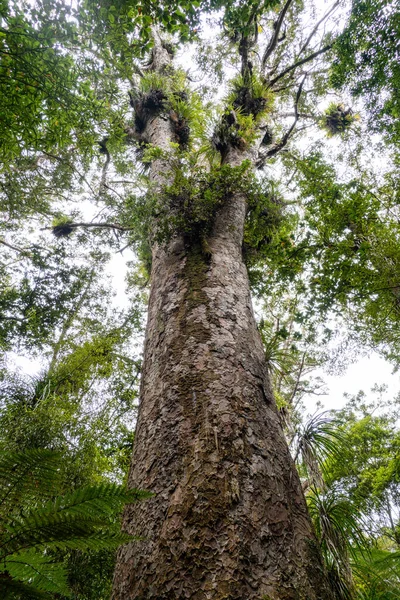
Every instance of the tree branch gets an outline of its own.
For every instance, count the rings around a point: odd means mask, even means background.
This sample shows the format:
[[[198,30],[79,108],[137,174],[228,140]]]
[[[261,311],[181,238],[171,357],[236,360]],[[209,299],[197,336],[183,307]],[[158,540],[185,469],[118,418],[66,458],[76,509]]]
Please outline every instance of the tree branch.
[[[125,227],[119,224],[115,223],[87,223],[82,222],[78,223],[68,223],[68,227],[75,229],[76,228],[81,227],[88,228],[92,227],[97,228],[106,228],[121,231],[129,231],[133,229],[133,227]],[[40,229],[42,230],[49,230],[54,228],[54,226],[50,226],[46,227]]]
[[[299,111],[298,116],[299,118],[304,119],[319,120],[317,119],[321,118],[316,115],[309,114],[305,113],[300,113]],[[282,118],[295,117],[295,113],[294,112],[292,113],[279,113],[279,116]]]
[[[300,365],[298,370],[294,387],[292,391],[290,399],[288,403],[291,406],[299,387],[300,383],[300,379],[303,372],[305,361],[306,356],[306,352],[304,351],[302,355],[302,357]]]
[[[264,53],[261,66],[262,71],[265,67],[268,59],[275,49],[277,44],[281,28],[286,14],[293,0],[287,0],[274,25],[275,29],[274,33]]]
[[[271,157],[278,153],[287,143],[294,130],[300,115],[298,111],[298,106],[302,91],[303,87],[307,74],[305,74],[300,84],[296,95],[294,107],[294,114],[295,118],[291,126],[281,139],[281,141],[276,144],[268,151],[265,154],[260,160],[258,164],[258,168],[262,168],[264,164],[266,158]]]
[[[333,44],[330,43],[317,51],[306,57],[300,60],[288,67],[273,79],[269,82],[268,87],[272,87],[277,81],[281,79],[290,72],[302,65],[312,60],[318,56],[326,52],[332,48]]]
[[[110,163],[111,157],[107,145],[108,138],[105,138],[99,142],[100,152],[106,156],[106,159],[103,166],[102,171],[100,182],[99,191],[100,193],[107,187],[106,180],[107,171]]]
[[[52,356],[50,362],[47,372],[47,378],[51,377],[58,359],[59,354],[67,334],[72,325],[75,318],[87,297],[89,290],[94,278],[95,271],[92,269],[84,287],[82,295],[78,299],[75,307],[73,307],[67,316],[64,322],[59,336],[53,348]]]
[[[5,241],[4,239],[0,238],[0,244],[1,244],[17,252],[26,256],[30,256],[31,254],[28,250],[15,246]]]
[[[131,242],[130,242],[124,246],[116,252],[116,254],[120,253],[122,256],[123,251],[127,249],[131,244]]]
[[[248,80],[248,83],[251,79],[251,75],[252,67],[250,62],[249,64],[249,53],[250,49],[254,47],[257,42],[258,35],[257,24],[257,15],[258,5],[255,5],[252,10],[246,25],[246,28],[249,29],[253,26],[253,35],[248,34],[245,36],[242,34],[241,40],[239,44],[239,53],[241,57],[241,73],[244,81]]]

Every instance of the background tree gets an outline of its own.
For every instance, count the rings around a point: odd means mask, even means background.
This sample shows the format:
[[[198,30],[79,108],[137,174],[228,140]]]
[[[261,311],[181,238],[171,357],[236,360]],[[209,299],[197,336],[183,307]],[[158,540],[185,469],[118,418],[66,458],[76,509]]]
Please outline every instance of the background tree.
[[[346,28],[339,37],[336,44],[338,60],[332,68],[332,82],[336,88],[346,87],[354,97],[362,97],[369,112],[369,126],[372,131],[377,131],[384,134],[385,138],[398,147],[399,137],[398,125],[399,99],[397,91],[399,84],[399,68],[397,58],[397,41],[399,37],[399,21],[398,12],[395,5],[389,1],[363,1],[355,0],[352,4],[351,13]]]
[[[134,305],[124,310],[114,308],[111,288],[105,278],[101,283],[98,278],[104,266],[105,254],[93,253],[85,265],[79,264],[71,239],[68,247],[58,242],[54,255],[40,244],[33,244],[13,261],[16,252],[11,249],[3,256],[10,279],[4,281],[3,304],[3,346],[11,352],[41,359],[38,373],[34,376],[23,375],[9,364],[11,359],[5,354],[0,387],[0,449],[11,461],[16,452],[25,465],[28,455],[39,462],[40,452],[49,452],[54,467],[49,475],[47,497],[39,482],[36,496],[21,492],[21,505],[17,504],[15,511],[32,512],[35,519],[37,505],[68,492],[72,497],[76,490],[96,486],[101,502],[102,488],[111,490],[117,481],[124,481],[132,443],[132,433],[126,423],[135,417],[136,385],[140,360],[130,344],[131,332],[141,330],[141,317]],[[66,537],[61,534],[54,543],[49,569],[53,588],[44,588],[53,597],[72,589],[75,596],[87,600],[109,597],[117,537],[112,543],[65,545],[60,544]],[[110,512],[110,528],[119,531],[119,512],[127,496],[123,492],[114,510]],[[81,535],[83,526],[78,520],[65,529],[67,536]],[[30,579],[32,573],[23,566],[15,576]],[[19,598],[24,591],[11,588],[5,597]],[[43,533],[39,554],[49,541]],[[59,517],[52,504],[48,510],[55,520]],[[4,521],[9,522],[8,504],[4,509]],[[6,469],[2,481],[10,483],[10,475]],[[90,526],[86,536],[92,536],[96,528]],[[35,593],[28,587],[25,596]]]

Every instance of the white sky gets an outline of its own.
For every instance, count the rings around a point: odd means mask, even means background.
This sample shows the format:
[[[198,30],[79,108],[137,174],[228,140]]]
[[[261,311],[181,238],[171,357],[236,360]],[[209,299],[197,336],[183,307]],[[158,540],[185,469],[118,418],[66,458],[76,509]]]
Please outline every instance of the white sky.
[[[394,398],[400,391],[400,373],[393,373],[393,367],[375,352],[368,357],[364,356],[354,363],[350,364],[345,372],[341,375],[328,375],[321,370],[315,371],[314,375],[320,375],[326,383],[329,390],[329,395],[316,398],[323,403],[325,409],[339,409],[343,407],[347,401],[343,394],[355,395],[361,390],[365,392],[367,396],[371,396],[370,392],[375,384],[382,385],[387,385],[388,389],[384,396],[390,398]],[[311,413],[315,412],[316,400],[315,396],[307,396],[304,401],[307,411]]]

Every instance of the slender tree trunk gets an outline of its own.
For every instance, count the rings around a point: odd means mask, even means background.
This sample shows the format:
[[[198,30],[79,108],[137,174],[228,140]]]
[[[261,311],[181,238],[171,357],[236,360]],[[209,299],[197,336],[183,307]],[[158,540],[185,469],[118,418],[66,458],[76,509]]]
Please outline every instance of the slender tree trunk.
[[[116,567],[113,600],[175,599],[212,600],[233,599],[306,600],[331,600],[312,531],[301,486],[282,431],[269,380],[261,341],[253,315],[247,271],[242,259],[242,243],[246,204],[244,196],[238,193],[228,198],[217,214],[208,240],[207,253],[203,253],[201,241],[186,243],[183,237],[176,236],[166,247],[154,244],[148,319],[139,412],[129,485],[154,491],[154,498],[126,508],[123,527],[143,540],[120,548]],[[172,124],[165,114],[149,120],[142,138],[167,150],[172,136]],[[152,163],[151,178],[157,190],[168,177],[168,165],[159,159]],[[157,70],[168,67],[168,57],[156,35],[153,62]],[[224,161],[236,167],[248,156],[238,150],[230,150]]]

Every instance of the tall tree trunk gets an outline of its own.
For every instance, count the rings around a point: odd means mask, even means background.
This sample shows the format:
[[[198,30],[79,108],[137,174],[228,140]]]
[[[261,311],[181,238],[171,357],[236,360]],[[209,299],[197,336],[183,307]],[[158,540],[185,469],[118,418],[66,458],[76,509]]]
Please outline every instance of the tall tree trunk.
[[[189,244],[179,235],[166,246],[154,244],[149,307],[139,412],[129,485],[154,491],[154,498],[126,508],[123,528],[143,540],[120,548],[115,574],[113,600],[169,599],[218,600],[262,600],[331,600],[313,535],[301,486],[282,431],[268,376],[262,344],[253,315],[247,271],[242,258],[242,244],[246,205],[245,197],[239,193],[231,195],[217,213],[205,252],[201,239]],[[148,120],[141,138],[168,151],[174,125],[165,113]],[[152,187],[162,192],[162,186],[168,179],[169,166],[164,159],[156,159],[151,166]],[[159,72],[168,72],[170,58],[156,32],[152,67]],[[224,160],[234,167],[250,156],[232,148]]]
[[[299,479],[282,432],[267,372],[261,340],[254,320],[246,268],[242,259],[242,235],[246,208],[244,197],[239,194],[230,197],[218,214],[208,242],[212,258],[204,256],[200,243],[185,247],[183,239],[178,238],[167,248],[154,248],[149,309],[139,415],[129,482],[131,486],[153,490],[152,500],[126,508],[124,529],[144,539],[120,549],[116,572],[113,598],[118,600],[161,599],[231,599],[244,600],[268,598],[274,600],[331,599],[316,548]],[[244,156],[232,153],[229,160],[232,165],[240,164]]]

